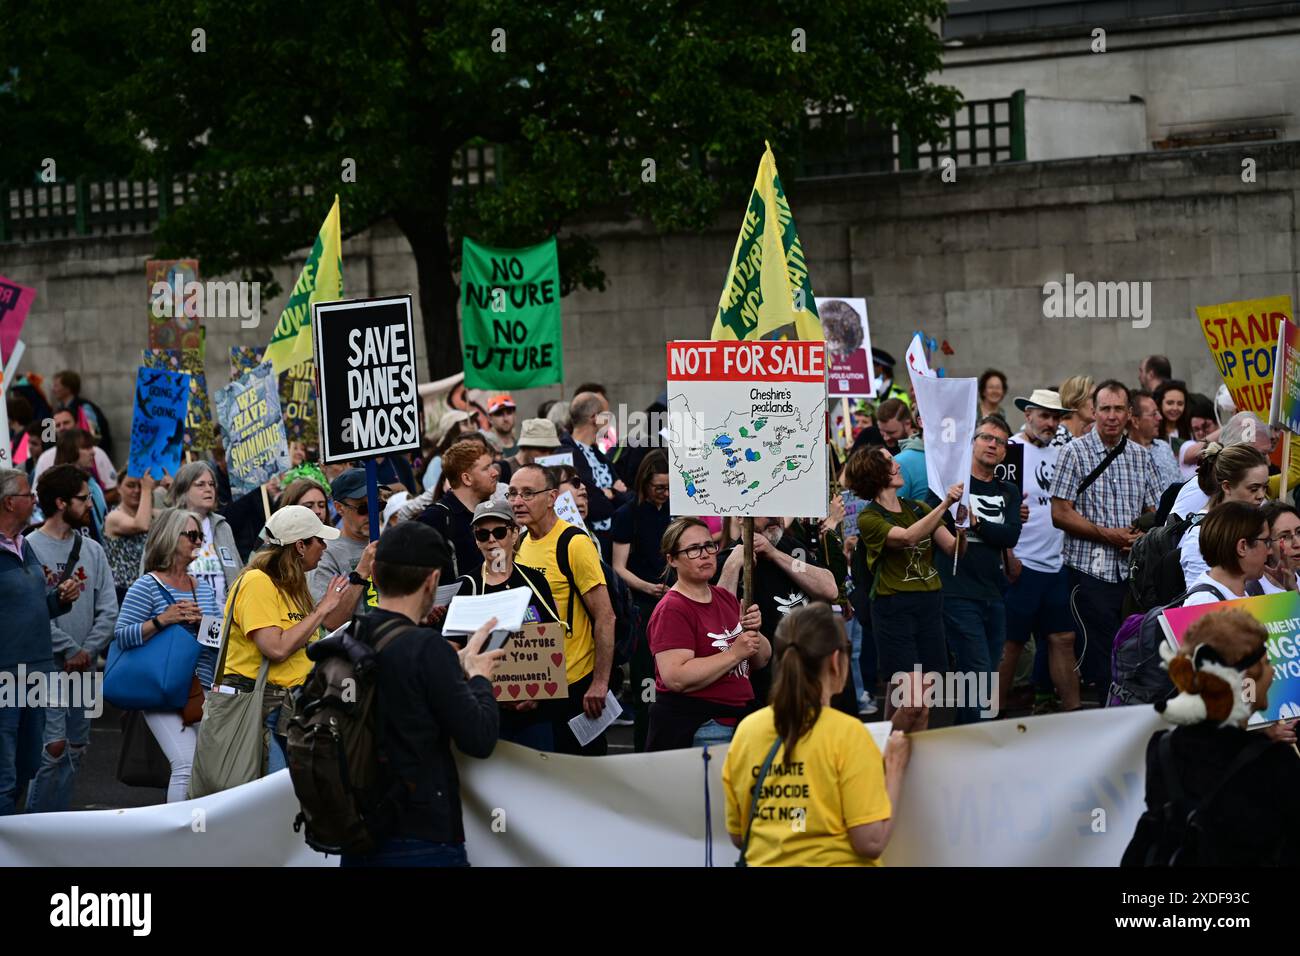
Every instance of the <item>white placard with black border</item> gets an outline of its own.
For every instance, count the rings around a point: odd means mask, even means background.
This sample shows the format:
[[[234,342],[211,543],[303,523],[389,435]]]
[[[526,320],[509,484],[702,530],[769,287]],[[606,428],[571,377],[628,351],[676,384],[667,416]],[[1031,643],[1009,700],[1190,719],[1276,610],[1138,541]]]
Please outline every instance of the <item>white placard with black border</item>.
[[[332,463],[418,450],[420,446],[419,425],[420,416],[415,363],[411,294],[393,297],[313,303],[312,329],[314,354],[318,375],[319,427],[322,463]]]

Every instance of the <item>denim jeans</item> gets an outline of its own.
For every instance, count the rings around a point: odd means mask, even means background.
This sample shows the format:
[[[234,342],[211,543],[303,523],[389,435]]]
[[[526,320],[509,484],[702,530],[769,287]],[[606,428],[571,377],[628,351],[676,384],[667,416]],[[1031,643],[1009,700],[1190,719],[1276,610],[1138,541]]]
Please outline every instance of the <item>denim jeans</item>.
[[[860,622],[856,616],[846,622],[846,630],[852,644],[851,671],[856,700],[861,700],[865,690],[861,670],[861,657],[863,649],[863,631]]]
[[[270,732],[270,745],[268,749],[267,769],[266,773],[268,776],[280,770],[287,769],[287,738],[274,732],[280,713],[278,707],[268,715],[265,721],[266,726]]]
[[[708,720],[697,730],[692,741],[692,746],[697,747],[727,743],[731,741],[735,732],[735,726],[726,726],[715,720]]]
[[[79,701],[77,706],[47,706],[40,767],[31,783],[28,795],[27,808],[29,812],[65,811],[69,809],[74,781],[88,746],[91,720],[83,703]],[[50,755],[49,746],[60,741],[64,742],[62,753],[57,757]]]
[[[955,660],[956,670],[964,676],[959,687],[973,688],[982,695],[987,691],[987,698],[977,701],[966,700],[956,711],[955,722],[959,724],[973,723],[980,719],[981,706],[973,706],[979,702],[996,706],[998,694],[992,683],[992,675],[996,674],[1006,636],[1006,619],[1005,604],[1000,600],[983,600],[949,596],[944,600],[943,613],[946,638]]]
[[[405,838],[390,838],[381,842],[375,851],[366,855],[343,854],[340,861],[340,867],[377,867],[388,868],[411,867],[470,867],[464,843],[441,843]]]
[[[34,777],[40,765],[46,715],[44,707],[0,706],[0,816],[13,814],[16,810],[18,793],[26,793],[29,781]],[[17,682],[16,674],[10,673],[9,679]],[[37,665],[29,665],[29,672],[37,669]],[[26,688],[18,688],[22,693]]]

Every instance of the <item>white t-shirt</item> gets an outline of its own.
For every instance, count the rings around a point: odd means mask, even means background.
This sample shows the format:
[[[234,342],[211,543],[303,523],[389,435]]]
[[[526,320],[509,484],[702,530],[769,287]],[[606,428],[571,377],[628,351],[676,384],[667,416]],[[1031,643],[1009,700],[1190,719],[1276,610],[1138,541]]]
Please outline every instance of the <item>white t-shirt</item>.
[[[224,606],[226,587],[225,573],[213,539],[212,521],[210,517],[204,517],[202,524],[203,542],[193,559],[187,570],[198,579],[209,584],[217,594],[218,604]]]
[[[1264,594],[1268,594],[1287,593],[1287,589],[1282,588],[1274,584],[1270,579],[1265,576],[1260,578],[1258,582]]]
[[[94,457],[94,467],[102,488],[107,491],[117,487],[117,473],[106,453],[97,446],[93,449]],[[46,449],[38,458],[33,474],[32,483],[34,487],[40,476],[44,471],[53,466],[57,448],[52,447]]]
[[[1204,510],[1209,500],[1209,496],[1202,491],[1195,479],[1191,479],[1185,483],[1177,496],[1171,509],[1171,513],[1184,517]]]
[[[1207,584],[1215,588],[1222,597],[1217,596],[1214,592],[1207,591],[1191,595],[1183,603],[1182,607],[1187,607],[1218,603],[1222,600],[1231,600],[1244,599],[1246,595],[1233,592],[1225,585],[1211,578],[1208,571],[1201,574],[1188,585],[1189,589],[1198,585]]]
[[[1185,530],[1180,542],[1180,565],[1183,571],[1184,581],[1191,581],[1208,571],[1209,567],[1203,556],[1199,544],[1200,522]]]
[[[1029,519],[1023,523],[1019,541],[1013,550],[1017,558],[1028,568],[1045,573],[1055,573],[1063,567],[1064,532],[1052,525],[1050,488],[1061,446],[1052,445],[1040,447],[1027,440],[1022,430],[1010,440],[1024,446],[1024,458],[1022,472],[1023,489],[1029,495],[1025,502],[1029,509]]]

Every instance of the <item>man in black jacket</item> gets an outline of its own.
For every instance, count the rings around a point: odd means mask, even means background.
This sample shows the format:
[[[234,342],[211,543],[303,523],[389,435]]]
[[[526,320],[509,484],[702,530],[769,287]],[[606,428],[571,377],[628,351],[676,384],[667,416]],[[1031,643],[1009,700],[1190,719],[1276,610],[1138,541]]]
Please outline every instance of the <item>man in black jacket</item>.
[[[586,487],[588,494],[588,510],[587,523],[601,544],[602,553],[609,553],[611,546],[611,520],[614,512],[632,498],[625,484],[617,475],[609,460],[596,443],[602,423],[609,410],[607,401],[598,392],[582,392],[575,395],[570,406],[570,434],[561,441],[560,452],[572,452],[573,466]]]
[[[471,638],[460,653],[436,631],[415,625],[429,614],[440,577],[451,568],[451,552],[438,532],[413,520],[384,531],[378,542],[372,572],[379,596],[379,607],[361,621],[361,639],[368,642],[379,627],[396,618],[400,620],[399,633],[378,654],[377,702],[380,721],[378,746],[401,792],[395,821],[375,851],[365,855],[342,855],[341,866],[468,866],[457,770],[450,743],[468,757],[488,758],[498,738],[499,714],[490,677],[506,651],[481,652],[495,619],[489,619]]]

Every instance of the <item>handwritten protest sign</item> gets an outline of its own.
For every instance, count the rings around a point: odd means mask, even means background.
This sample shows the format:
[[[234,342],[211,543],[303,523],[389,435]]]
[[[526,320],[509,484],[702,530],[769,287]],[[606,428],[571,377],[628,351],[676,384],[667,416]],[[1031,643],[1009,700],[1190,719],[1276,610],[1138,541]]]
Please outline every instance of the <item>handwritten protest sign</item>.
[[[314,445],[318,440],[316,416],[315,364],[313,360],[295,365],[278,376],[279,399],[288,441]],[[264,348],[250,346],[233,346],[231,350],[232,379],[258,366],[263,361]]]
[[[197,453],[206,453],[216,442],[216,428],[208,396],[204,363],[204,351],[202,347],[191,349],[147,350],[143,352],[142,364],[148,368],[185,372],[190,378],[190,398],[187,410],[184,441],[187,448]]]
[[[225,437],[225,447],[232,493],[238,497],[255,490],[267,481],[289,469],[290,462],[273,366],[267,361],[216,393],[217,414]]]
[[[36,290],[19,284],[0,275],[0,365],[7,363],[19,338],[27,315],[36,295]]]
[[[1273,668],[1274,679],[1267,692],[1267,708],[1251,714],[1250,725],[1263,724],[1300,717],[1300,595],[1294,591],[1202,605],[1170,609],[1162,612],[1162,625],[1167,639],[1176,647],[1181,645],[1187,630],[1193,622],[1211,612],[1227,609],[1239,610],[1249,614],[1263,625],[1268,633],[1265,645],[1269,665]]]
[[[527,624],[505,644],[506,658],[502,660],[493,678],[493,694],[499,700],[505,702],[531,700],[567,699],[568,693],[564,648],[564,628],[563,624]]]
[[[199,262],[195,259],[173,259],[169,260],[150,260],[146,262],[146,276],[148,292],[148,345],[150,349],[194,349],[202,347],[203,331],[201,316],[203,291],[199,283]],[[168,290],[165,296],[160,294],[160,283]]]
[[[1290,295],[1264,298],[1197,307],[1197,315],[1217,368],[1238,410],[1250,410],[1267,419],[1270,413],[1273,375],[1273,359],[1279,320],[1292,320],[1292,305]]]
[[[462,261],[462,334],[466,388],[493,389],[529,388],[563,382],[562,332],[558,259],[555,238],[531,247],[516,249],[489,248],[465,237]]]
[[[178,470],[182,454],[186,413],[189,401],[190,382],[188,374],[160,369],[140,368],[137,374],[129,455],[131,476],[139,477],[150,474],[157,479],[162,479],[165,471],[173,474]]]

